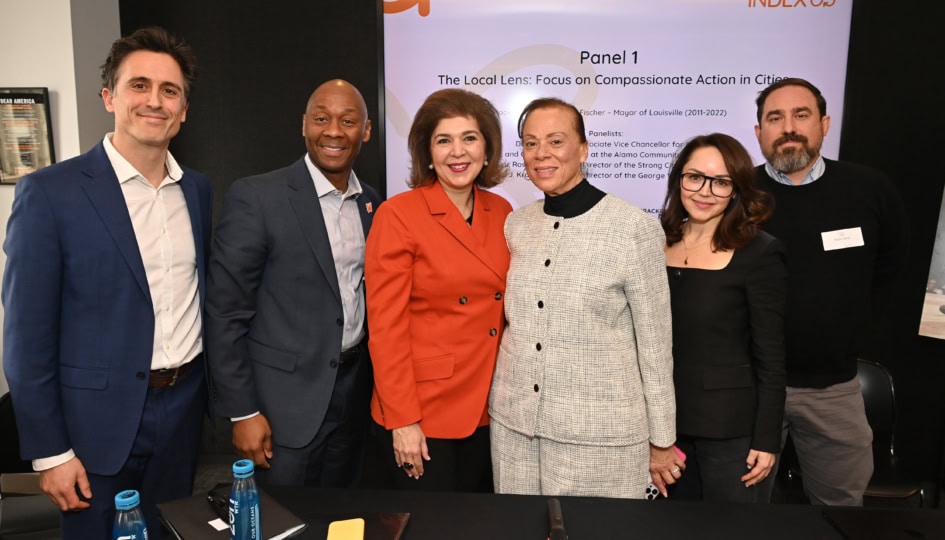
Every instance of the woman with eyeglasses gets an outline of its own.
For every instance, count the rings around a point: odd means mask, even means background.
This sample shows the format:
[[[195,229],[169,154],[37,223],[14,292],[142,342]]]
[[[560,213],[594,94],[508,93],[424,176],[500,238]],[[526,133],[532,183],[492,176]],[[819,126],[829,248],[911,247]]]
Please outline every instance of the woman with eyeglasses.
[[[755,188],[753,162],[744,147],[731,136],[716,133],[693,138],[682,148],[670,172],[661,221],[667,239],[665,250],[670,287],[673,324],[674,379],[677,403],[677,446],[687,454],[686,472],[669,491],[671,499],[740,502],[769,502],[774,469],[781,442],[781,429],[785,397],[785,359],[783,330],[787,277],[784,244],[759,229],[771,213],[767,195]]]

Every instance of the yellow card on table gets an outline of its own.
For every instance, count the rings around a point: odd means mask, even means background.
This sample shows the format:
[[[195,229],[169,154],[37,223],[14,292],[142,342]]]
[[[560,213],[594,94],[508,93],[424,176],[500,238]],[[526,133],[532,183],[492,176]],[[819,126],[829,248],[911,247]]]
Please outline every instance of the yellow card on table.
[[[365,521],[361,518],[356,518],[340,521],[334,521],[329,524],[328,535],[327,540],[364,540]]]

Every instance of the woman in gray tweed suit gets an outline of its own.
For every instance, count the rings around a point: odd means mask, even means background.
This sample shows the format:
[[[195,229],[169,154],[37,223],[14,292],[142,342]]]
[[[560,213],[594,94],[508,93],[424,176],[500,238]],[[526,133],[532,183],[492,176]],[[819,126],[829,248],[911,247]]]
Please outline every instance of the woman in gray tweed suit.
[[[679,476],[685,464],[674,452],[675,426],[670,301],[663,250],[664,236],[658,222],[635,207],[588,184],[580,170],[589,153],[582,117],[575,107],[558,99],[544,98],[530,102],[518,120],[526,173],[546,197],[510,214],[504,230],[511,253],[505,300],[507,327],[501,343],[490,399],[491,435],[494,482],[497,493],[597,496],[643,498],[649,471],[661,492]]]

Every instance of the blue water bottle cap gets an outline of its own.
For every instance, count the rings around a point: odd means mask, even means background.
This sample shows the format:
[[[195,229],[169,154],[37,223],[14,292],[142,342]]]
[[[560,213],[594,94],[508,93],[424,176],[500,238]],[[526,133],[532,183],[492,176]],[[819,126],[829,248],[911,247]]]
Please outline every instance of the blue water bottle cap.
[[[247,478],[253,476],[254,470],[254,465],[252,461],[245,459],[236,461],[233,465],[233,472],[235,478]]]
[[[115,495],[115,506],[118,511],[130,510],[138,506],[140,502],[140,496],[138,491],[134,490],[125,490]]]

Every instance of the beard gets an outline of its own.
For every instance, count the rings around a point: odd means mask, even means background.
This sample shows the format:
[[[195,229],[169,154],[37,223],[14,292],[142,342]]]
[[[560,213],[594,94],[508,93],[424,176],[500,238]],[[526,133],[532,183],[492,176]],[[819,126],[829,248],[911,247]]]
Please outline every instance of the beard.
[[[794,133],[787,133],[780,137],[772,143],[771,147],[763,152],[765,158],[775,169],[783,173],[788,174],[804,169],[820,154],[820,144],[815,148],[809,146],[807,137]],[[779,151],[778,147],[787,142],[798,142],[802,144],[800,148],[789,147]]]

